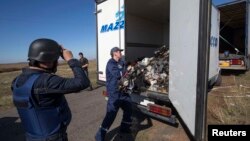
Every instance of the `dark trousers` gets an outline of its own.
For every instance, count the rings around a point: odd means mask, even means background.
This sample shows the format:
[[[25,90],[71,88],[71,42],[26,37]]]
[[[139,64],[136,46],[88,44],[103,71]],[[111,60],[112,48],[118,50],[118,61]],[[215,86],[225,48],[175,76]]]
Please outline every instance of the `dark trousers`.
[[[123,111],[123,116],[122,121],[120,126],[120,130],[121,132],[125,131],[124,132],[128,131],[131,125],[132,119],[131,121],[132,109],[132,105],[130,96],[126,94],[120,94],[122,95],[118,98],[117,98],[110,96],[107,105],[107,110],[106,115],[103,121],[101,127],[107,130],[108,130],[112,124],[116,117],[117,113],[120,107]]]
[[[40,136],[39,138],[31,136],[31,135],[26,134],[26,141],[68,141],[67,133],[66,132],[66,128],[61,130],[63,131],[62,132],[51,135],[47,137],[41,138]]]
[[[89,80],[90,80],[89,77],[89,75],[88,70],[84,70],[85,73]],[[92,85],[91,80],[89,86],[92,91],[93,89]]]

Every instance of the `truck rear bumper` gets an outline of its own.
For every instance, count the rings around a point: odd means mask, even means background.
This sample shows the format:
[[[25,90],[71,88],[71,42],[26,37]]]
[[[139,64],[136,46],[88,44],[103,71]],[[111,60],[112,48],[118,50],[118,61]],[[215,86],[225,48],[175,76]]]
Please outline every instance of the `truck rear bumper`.
[[[148,104],[155,104],[153,99],[151,99],[148,97],[144,95],[132,94],[130,95],[134,106],[136,106],[137,110],[142,113],[150,117],[163,122],[169,123],[173,125],[176,125],[177,123],[176,117],[173,115],[169,116],[165,116],[155,113],[151,112],[149,109]],[[168,99],[168,100],[170,99],[166,98],[164,99]]]
[[[133,98],[142,99],[143,102],[143,99],[149,99],[156,100],[164,102],[170,102],[169,95],[166,93],[162,93],[151,91],[146,91],[148,92],[144,92],[139,94],[133,94],[132,92],[131,97]]]
[[[136,106],[140,112],[150,117],[163,122],[169,123],[173,125],[177,125],[178,124],[175,116],[173,115],[169,117],[162,116],[158,114],[150,112],[147,107],[137,104],[136,105]]]
[[[226,70],[246,70],[248,69],[244,66],[229,66],[227,67],[220,67],[221,69]]]

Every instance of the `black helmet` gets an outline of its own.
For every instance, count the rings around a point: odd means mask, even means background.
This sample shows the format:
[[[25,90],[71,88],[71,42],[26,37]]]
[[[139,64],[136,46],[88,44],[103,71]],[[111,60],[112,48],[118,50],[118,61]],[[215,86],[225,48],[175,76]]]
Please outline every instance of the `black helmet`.
[[[34,41],[30,44],[28,55],[28,60],[35,60],[41,62],[52,62],[57,61],[62,53],[62,49],[59,44],[55,41],[50,39],[38,39]]]

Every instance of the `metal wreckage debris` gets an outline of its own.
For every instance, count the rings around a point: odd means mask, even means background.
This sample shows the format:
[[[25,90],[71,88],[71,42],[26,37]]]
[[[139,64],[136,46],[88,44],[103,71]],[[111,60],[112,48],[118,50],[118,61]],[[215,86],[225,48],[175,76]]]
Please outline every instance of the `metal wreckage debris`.
[[[126,93],[138,93],[148,91],[153,91],[163,93],[167,93],[168,88],[169,72],[169,50],[167,47],[163,46],[161,48],[157,49],[154,53],[154,57],[140,59],[134,63],[130,62],[127,65],[127,71],[123,77],[121,79],[119,83],[119,90],[120,90]]]

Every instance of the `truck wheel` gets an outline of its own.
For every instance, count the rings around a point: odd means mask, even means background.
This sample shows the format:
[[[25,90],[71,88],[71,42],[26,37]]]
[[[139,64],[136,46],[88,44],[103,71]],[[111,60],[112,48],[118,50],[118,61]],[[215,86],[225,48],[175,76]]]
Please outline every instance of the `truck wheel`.
[[[220,73],[219,73],[216,81],[214,85],[216,86],[220,86],[222,82],[222,77]]]

